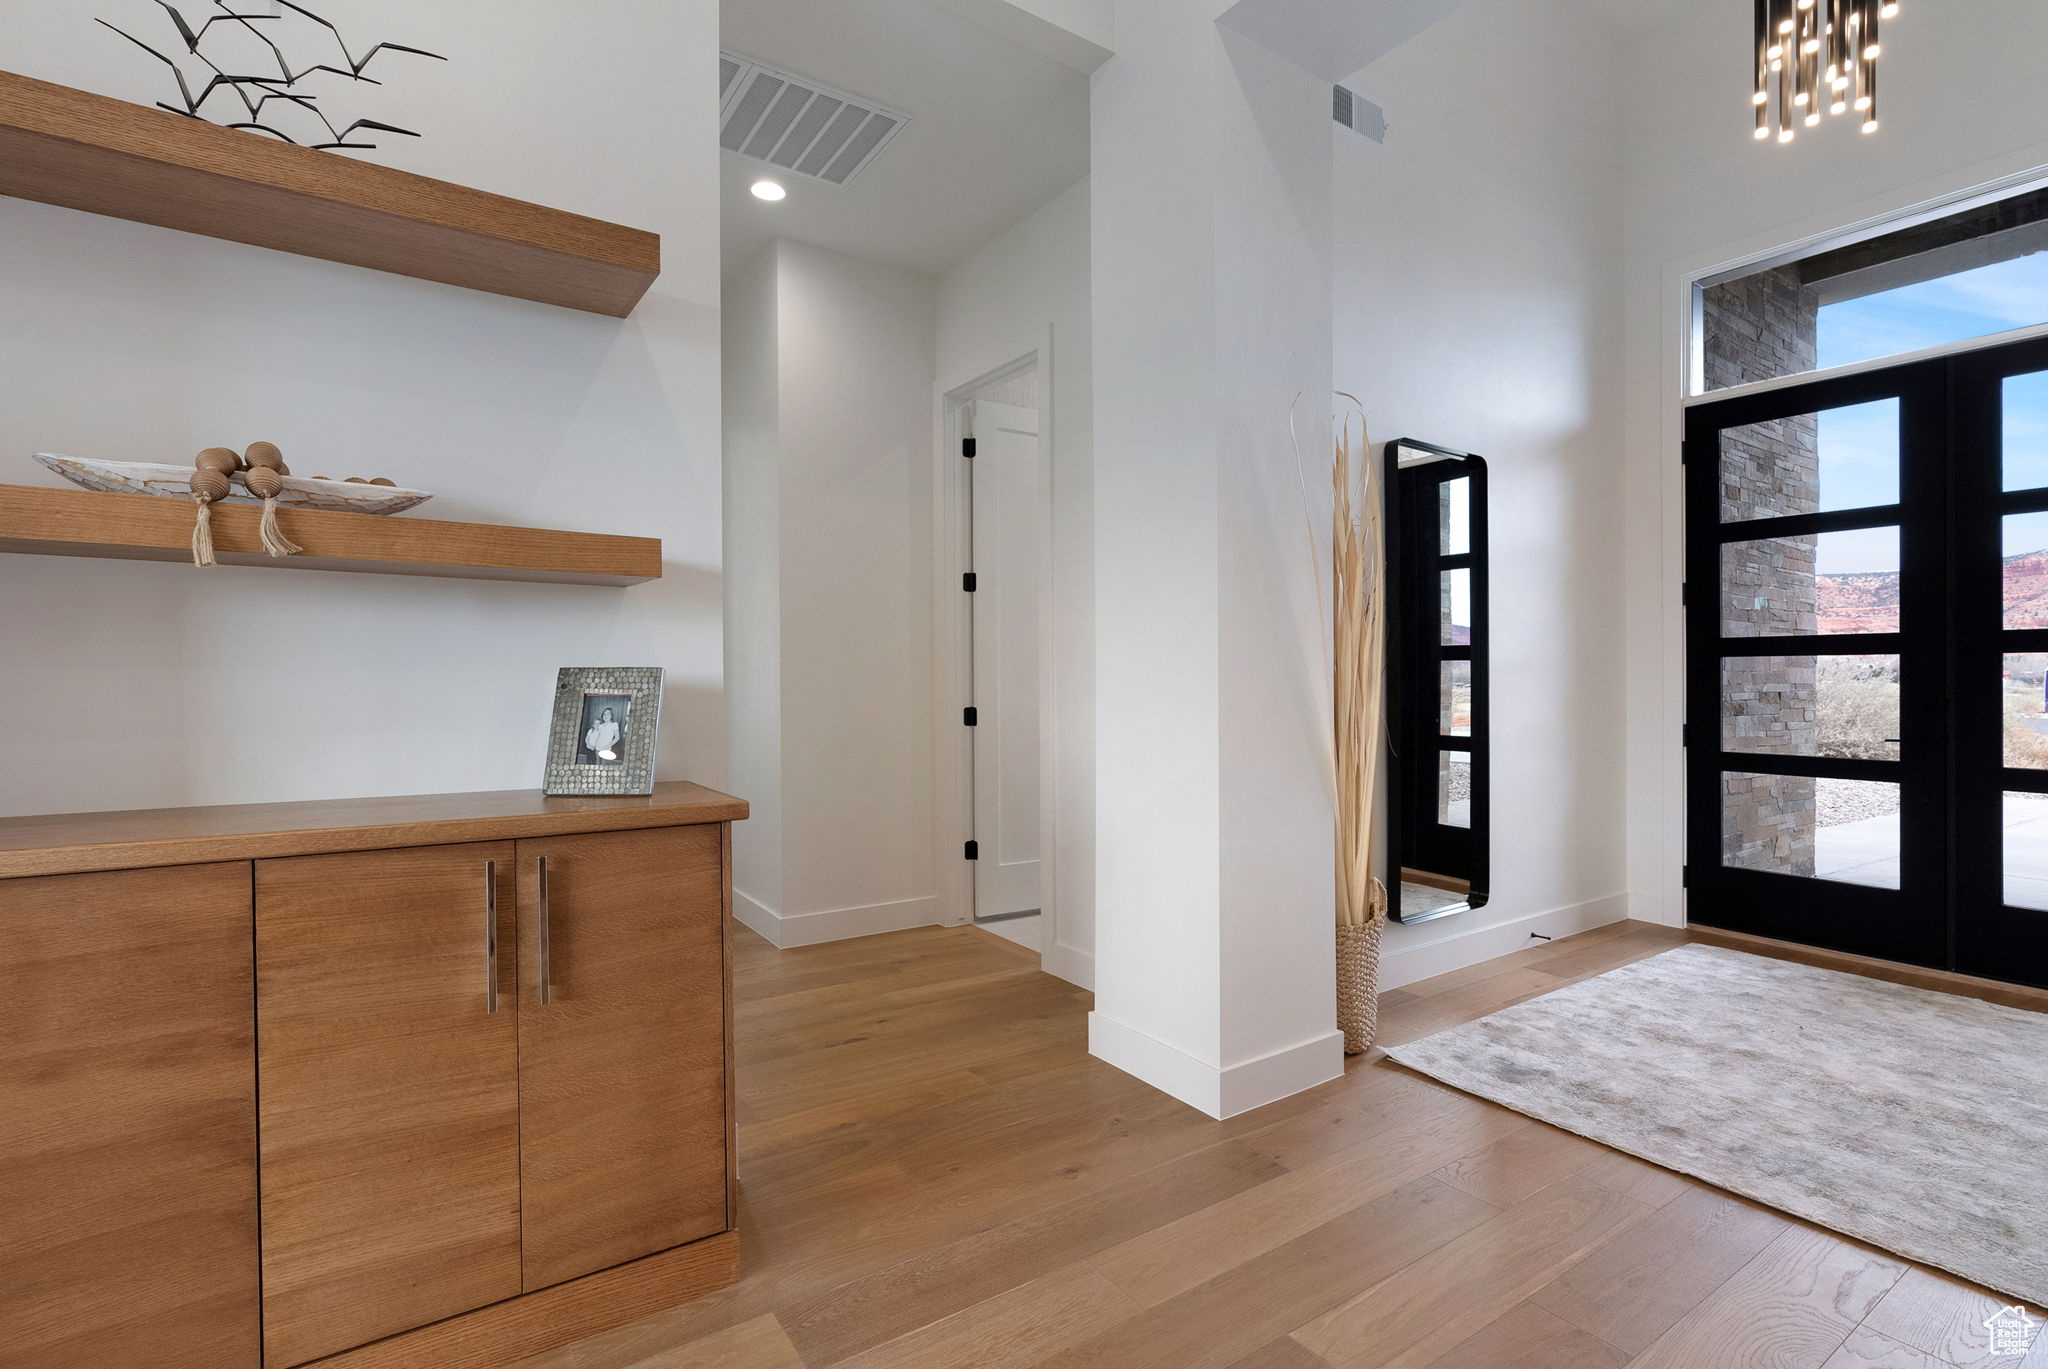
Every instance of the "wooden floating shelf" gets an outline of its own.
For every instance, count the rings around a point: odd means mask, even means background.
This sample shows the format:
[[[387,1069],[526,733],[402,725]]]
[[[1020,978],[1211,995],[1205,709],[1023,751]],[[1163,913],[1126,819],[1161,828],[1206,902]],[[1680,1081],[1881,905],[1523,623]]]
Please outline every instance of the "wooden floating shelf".
[[[448,284],[617,317],[628,316],[660,272],[659,238],[653,234],[211,124],[172,113],[0,71],[0,194]]]
[[[217,559],[227,565],[400,574],[424,576],[624,586],[661,578],[663,553],[659,539],[298,509],[280,509],[280,527],[305,553],[276,559],[262,551],[258,531],[261,509],[256,505],[218,504],[211,511]],[[0,484],[0,553],[189,563],[195,506],[187,500]]]

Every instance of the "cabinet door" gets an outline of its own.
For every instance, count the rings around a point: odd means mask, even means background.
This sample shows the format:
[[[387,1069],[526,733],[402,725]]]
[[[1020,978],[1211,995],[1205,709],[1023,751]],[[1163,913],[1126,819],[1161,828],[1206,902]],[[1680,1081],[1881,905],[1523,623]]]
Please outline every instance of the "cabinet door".
[[[524,1285],[536,1289],[709,1235],[726,1228],[723,828],[714,824],[521,841],[520,1045]]]
[[[9,1369],[86,1369],[145,1364],[155,1369],[253,1369],[258,1362],[256,1122],[248,864],[238,863],[0,881],[0,1362]]]
[[[508,842],[266,860],[255,863],[262,1190],[265,1365],[279,1369],[516,1295],[520,1287],[514,846]]]

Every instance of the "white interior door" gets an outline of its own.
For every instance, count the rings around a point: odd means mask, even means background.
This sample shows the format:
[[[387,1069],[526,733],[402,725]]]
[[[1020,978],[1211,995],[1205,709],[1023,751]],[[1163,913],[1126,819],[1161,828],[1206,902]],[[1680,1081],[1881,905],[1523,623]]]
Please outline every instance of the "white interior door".
[[[972,508],[971,568],[976,577],[971,616],[974,703],[978,724],[973,730],[975,830],[975,915],[984,919],[1040,909],[1040,626],[1045,558],[1038,411],[978,400],[971,419],[977,454],[970,465]]]

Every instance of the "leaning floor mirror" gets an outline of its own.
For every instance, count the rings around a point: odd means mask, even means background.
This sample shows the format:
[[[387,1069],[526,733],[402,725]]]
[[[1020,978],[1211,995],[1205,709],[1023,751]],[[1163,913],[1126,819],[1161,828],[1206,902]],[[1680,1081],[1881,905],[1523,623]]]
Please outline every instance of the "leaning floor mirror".
[[[1480,457],[1405,438],[1385,448],[1386,652],[1389,751],[1389,870],[1399,870],[1400,884],[1389,914],[1400,923],[1420,922],[1476,909],[1488,900],[1488,644],[1485,462]]]

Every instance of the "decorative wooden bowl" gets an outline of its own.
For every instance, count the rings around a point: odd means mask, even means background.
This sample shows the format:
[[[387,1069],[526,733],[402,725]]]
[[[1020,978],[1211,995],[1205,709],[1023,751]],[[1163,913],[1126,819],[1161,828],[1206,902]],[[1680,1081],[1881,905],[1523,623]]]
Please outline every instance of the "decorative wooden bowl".
[[[33,459],[73,483],[90,490],[190,500],[192,469],[189,465],[98,460],[38,452]],[[397,487],[285,476],[277,501],[280,506],[368,514],[393,514],[408,510],[434,497],[428,492]],[[264,502],[247,491],[242,472],[234,475],[232,491],[224,502],[254,504]]]

